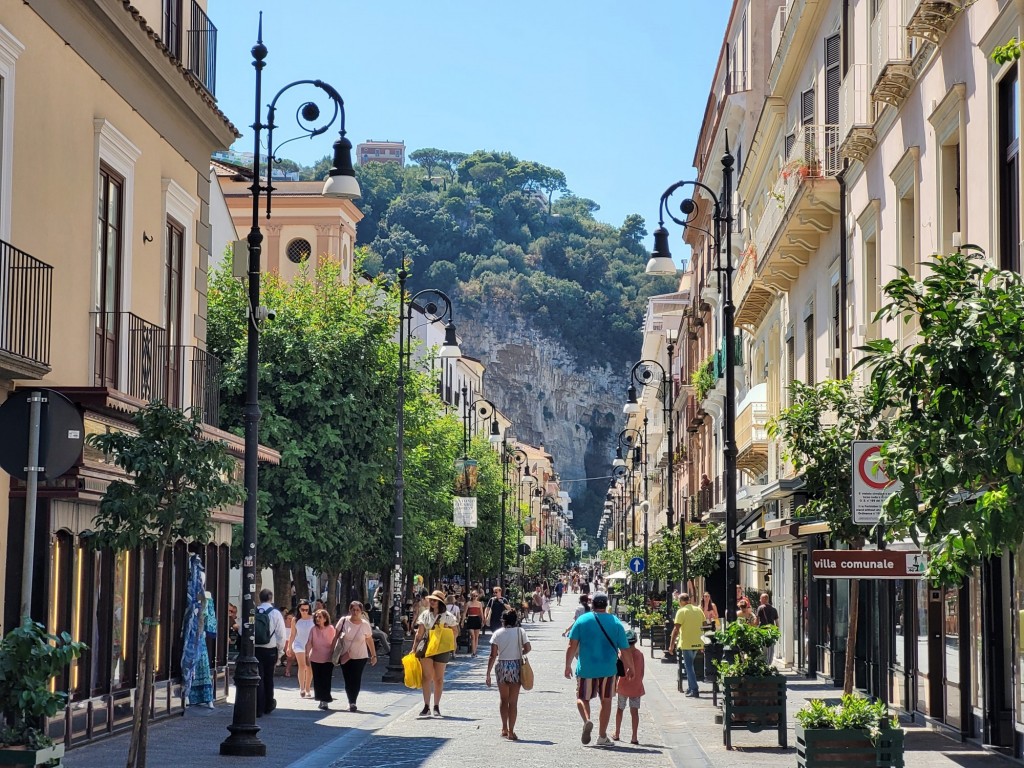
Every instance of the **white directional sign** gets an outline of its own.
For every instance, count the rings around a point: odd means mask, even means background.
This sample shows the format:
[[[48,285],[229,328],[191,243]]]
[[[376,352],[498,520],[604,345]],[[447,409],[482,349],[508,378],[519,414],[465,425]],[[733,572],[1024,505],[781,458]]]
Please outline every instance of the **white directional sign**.
[[[852,503],[853,523],[860,525],[874,525],[879,521],[883,504],[887,498],[901,489],[903,484],[887,476],[880,454],[881,441],[853,441],[852,466],[853,483]]]

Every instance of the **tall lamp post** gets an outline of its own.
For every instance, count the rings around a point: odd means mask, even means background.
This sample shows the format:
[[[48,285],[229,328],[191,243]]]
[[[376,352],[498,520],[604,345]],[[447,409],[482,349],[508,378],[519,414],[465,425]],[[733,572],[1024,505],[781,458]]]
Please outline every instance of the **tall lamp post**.
[[[523,518],[522,513],[524,488],[526,489],[527,497],[532,502],[532,486],[536,483],[536,479],[531,473],[526,452],[521,449],[517,449],[511,454],[519,476],[517,512],[518,526],[518,537],[517,552],[520,586],[521,591],[525,590],[524,537]]]
[[[493,403],[485,398],[479,397],[470,402],[468,396],[468,388],[464,385],[462,389],[464,412],[464,444],[463,459],[468,469],[469,451],[474,430],[473,419],[475,415],[478,420],[490,418],[489,441],[492,446],[499,444],[502,440],[497,419],[497,408]],[[464,531],[464,562],[466,595],[469,595],[471,573],[470,564],[470,526],[465,526]],[[473,492],[467,478],[466,487],[468,494]]]
[[[259,405],[259,327],[268,314],[260,304],[261,245],[263,238],[259,225],[261,192],[266,194],[266,216],[270,217],[274,155],[273,132],[278,101],[287,91],[300,86],[310,86],[323,92],[319,98],[327,97],[333,107],[322,120],[320,108],[314,101],[306,101],[299,106],[296,117],[301,137],[312,137],[325,133],[337,120],[340,133],[333,146],[333,164],[322,192],[324,196],[345,199],[358,198],[361,194],[351,161],[352,144],[346,137],[344,104],[339,92],[322,80],[297,80],[279,90],[268,105],[266,123],[262,116],[262,75],[268,51],[262,40],[262,17],[261,13],[257,41],[251,50],[255,75],[254,155],[252,173],[252,221],[248,238],[248,297],[247,320],[246,395],[244,413],[244,482],[246,494],[243,510],[242,590],[240,651],[234,675],[236,695],[231,724],[227,726],[229,734],[220,745],[220,754],[240,756],[264,756],[267,747],[258,737],[259,727],[256,723],[257,687],[261,678],[255,653],[258,471],[258,428],[261,415]],[[260,162],[264,129],[267,141],[266,185],[261,182]]]
[[[454,358],[460,356],[455,325],[452,321],[452,302],[444,292],[434,289],[425,289],[414,294],[406,303],[406,283],[408,276],[404,262],[399,271],[399,352],[396,394],[396,453],[395,496],[393,508],[393,557],[391,603],[390,648],[388,667],[383,677],[384,682],[395,683],[404,682],[404,669],[402,663],[404,636],[401,621],[403,582],[404,496],[405,491],[404,470],[404,414],[406,373],[411,366],[412,313],[414,309],[420,311],[427,323],[444,323],[445,337],[439,353],[442,358]]]
[[[724,421],[725,433],[723,451],[725,475],[726,529],[726,606],[734,601],[735,587],[738,583],[737,530],[737,480],[735,422],[736,407],[735,372],[734,306],[732,292],[733,265],[732,260],[732,180],[734,159],[730,151],[726,134],[725,150],[721,159],[723,184],[720,197],[706,185],[698,181],[678,181],[667,188],[661,197],[659,211],[659,225],[654,234],[655,247],[645,271],[650,274],[675,274],[676,268],[669,249],[668,232],[663,225],[665,215],[685,229],[693,229],[703,233],[711,239],[716,256],[715,271],[723,298],[723,336],[726,382]],[[674,194],[687,187],[704,192],[713,202],[713,232],[705,230],[693,223],[699,211],[697,203],[691,196],[683,199],[679,207],[682,219],[672,213],[669,201]],[[721,235],[724,230],[724,249]]]

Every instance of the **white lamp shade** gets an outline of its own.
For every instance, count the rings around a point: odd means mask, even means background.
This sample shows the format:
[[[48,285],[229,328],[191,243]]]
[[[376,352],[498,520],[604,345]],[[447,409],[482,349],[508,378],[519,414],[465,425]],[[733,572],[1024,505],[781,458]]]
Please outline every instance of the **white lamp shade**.
[[[623,407],[623,415],[630,415],[639,413],[640,407],[638,403],[634,402],[627,402]]]
[[[442,358],[456,358],[461,357],[461,351],[459,345],[442,345],[439,352],[439,356]]]
[[[671,257],[661,256],[652,256],[649,260],[646,266],[646,274],[671,275],[677,274],[678,270],[676,265]]]
[[[329,175],[325,181],[322,196],[326,197],[342,199],[356,199],[361,197],[361,191],[357,179],[353,176],[339,174],[337,175]]]

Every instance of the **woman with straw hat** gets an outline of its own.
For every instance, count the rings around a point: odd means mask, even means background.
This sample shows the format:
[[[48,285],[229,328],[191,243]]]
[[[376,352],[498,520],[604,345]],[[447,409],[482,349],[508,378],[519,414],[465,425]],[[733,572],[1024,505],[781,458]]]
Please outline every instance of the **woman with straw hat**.
[[[420,614],[413,645],[422,667],[422,687],[424,706],[419,715],[420,718],[431,717],[431,691],[433,691],[433,716],[441,717],[439,703],[443,691],[444,675],[447,664],[454,655],[455,645],[454,627],[458,626],[458,621],[447,609],[445,593],[439,589],[426,596],[429,607]]]

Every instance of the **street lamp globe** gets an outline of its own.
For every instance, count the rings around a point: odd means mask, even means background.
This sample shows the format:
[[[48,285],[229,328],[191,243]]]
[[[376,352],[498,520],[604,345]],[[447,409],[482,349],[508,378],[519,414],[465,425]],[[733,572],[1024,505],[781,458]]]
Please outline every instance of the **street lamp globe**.
[[[356,179],[351,157],[352,143],[342,135],[334,144],[333,166],[330,170],[321,195],[325,197],[350,200],[362,197],[360,187]]]
[[[623,411],[624,415],[630,415],[639,413],[640,407],[637,398],[637,394],[636,387],[631,384],[627,391],[627,400],[623,407]]]
[[[647,274],[668,275],[677,275],[677,267],[671,256],[668,239],[669,235],[668,230],[663,226],[659,226],[654,233],[655,246],[645,270]]]
[[[462,356],[458,343],[455,324],[449,321],[445,325],[445,339],[439,352],[440,358],[457,358]]]

